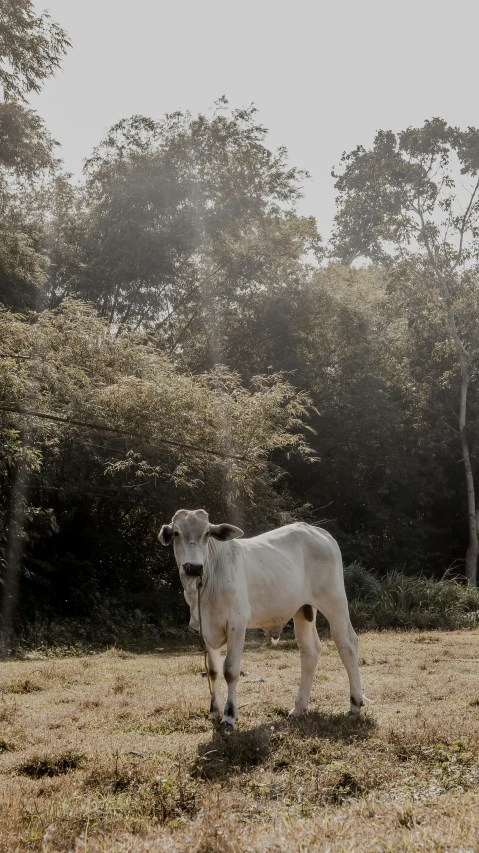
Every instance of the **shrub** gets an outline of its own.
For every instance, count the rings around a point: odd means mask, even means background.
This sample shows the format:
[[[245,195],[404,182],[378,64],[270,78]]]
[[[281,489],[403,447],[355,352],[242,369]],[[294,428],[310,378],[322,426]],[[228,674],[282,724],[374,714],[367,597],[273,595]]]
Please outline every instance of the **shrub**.
[[[407,575],[396,569],[381,577],[356,562],[344,567],[345,584],[353,626],[358,630],[397,629],[434,629],[451,630],[479,626],[479,589],[468,586],[446,574],[442,579],[436,580],[420,575]],[[43,655],[76,655],[113,647],[140,652],[163,646],[196,646],[197,638],[188,628],[187,611],[172,610],[177,620],[177,625],[165,618],[163,613],[153,614],[137,609],[130,611],[112,601],[93,607],[88,618],[38,619],[30,623],[26,621],[19,628],[13,647],[14,652],[21,655],[33,649]],[[31,692],[42,688],[28,679],[9,686],[9,693]],[[327,630],[327,621],[318,614],[318,627]],[[293,628],[292,619],[287,628]]]
[[[456,629],[476,626],[479,622],[479,589],[466,586],[446,574],[441,580],[434,580],[421,575],[407,575],[397,570],[393,570],[380,579],[373,573],[356,562],[344,569],[345,583],[353,625],[360,629],[403,628],[428,629]]]
[[[377,577],[367,570],[359,562],[354,562],[344,568],[344,577],[347,595],[349,600],[359,601],[374,604],[379,598],[381,591],[381,584]]]
[[[79,754],[68,751],[63,754],[51,756],[47,755],[41,755],[33,757],[18,766],[17,773],[34,779],[38,779],[46,776],[51,777],[65,774],[80,767],[84,761],[84,757]]]

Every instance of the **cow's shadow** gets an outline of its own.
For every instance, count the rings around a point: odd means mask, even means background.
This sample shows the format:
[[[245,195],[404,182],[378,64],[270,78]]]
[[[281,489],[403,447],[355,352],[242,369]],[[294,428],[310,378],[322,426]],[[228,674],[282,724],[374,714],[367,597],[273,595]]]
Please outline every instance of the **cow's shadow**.
[[[365,715],[358,719],[342,714],[331,714],[313,711],[298,718],[290,718],[278,717],[253,728],[226,732],[216,729],[210,741],[200,744],[192,770],[195,776],[210,780],[220,780],[245,771],[252,767],[271,763],[274,770],[285,766],[289,763],[284,755],[288,740],[301,739],[317,742],[323,740],[350,743],[366,740],[371,737],[377,727],[377,723],[372,717]]]

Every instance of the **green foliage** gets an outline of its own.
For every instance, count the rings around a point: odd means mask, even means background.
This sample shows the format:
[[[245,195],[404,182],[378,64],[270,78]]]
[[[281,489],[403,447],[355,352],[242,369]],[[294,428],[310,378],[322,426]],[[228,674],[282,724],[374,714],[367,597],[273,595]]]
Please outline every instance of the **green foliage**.
[[[160,647],[167,640],[169,644],[191,642],[195,643],[195,639],[186,627],[188,621],[182,609],[180,600],[170,597],[169,601],[170,611],[168,612],[164,602],[157,601],[157,613],[129,607],[126,601],[110,601],[106,604],[89,604],[87,617],[43,613],[36,616],[25,613],[23,620],[19,620],[13,647],[18,655],[34,648],[39,654],[73,656],[90,651],[115,647],[143,652]],[[183,619],[181,627],[177,626],[178,615]]]
[[[127,596],[131,608],[163,606],[178,594],[167,571],[158,579],[158,564],[164,566],[167,556],[159,557],[155,541],[160,524],[170,517],[180,502],[206,506],[224,519],[240,513],[248,523],[259,526],[279,520],[289,506],[273,489],[278,475],[269,465],[272,450],[294,451],[307,458],[311,454],[301,432],[309,400],[278,375],[256,376],[247,389],[226,367],[198,376],[180,373],[151,339],[127,333],[116,334],[89,306],[65,300],[60,307],[28,319],[5,312],[0,315],[3,371],[0,375],[0,405],[9,410],[3,414],[4,455],[0,481],[0,553],[6,566],[9,517],[22,471],[23,561],[23,614],[32,617],[34,613],[81,615],[99,606],[104,596],[121,604]],[[51,413],[57,420],[42,417]]]
[[[332,520],[329,529],[336,534],[348,560],[361,559],[384,570],[392,564],[405,564],[434,571],[448,549],[447,563],[459,556],[463,527],[445,503],[461,489],[455,474],[453,420],[444,416],[444,399],[437,399],[437,374],[451,368],[449,350],[434,372],[427,358],[432,336],[419,307],[425,293],[416,291],[415,303],[406,310],[404,288],[401,302],[398,284],[392,283],[391,273],[372,267],[358,270],[332,264],[285,291],[264,290],[228,316],[228,338],[227,363],[247,381],[263,365],[288,370],[296,387],[308,389],[316,411],[310,421],[316,432],[308,437],[319,461],[317,466],[304,465],[300,459],[280,459],[290,476],[289,487],[296,498],[314,507],[314,518]],[[455,403],[451,381],[443,392],[451,412]]]
[[[65,300],[58,309],[41,313],[33,324],[6,312],[0,316],[5,371],[0,382],[0,396],[10,406],[28,404],[28,410],[64,415],[68,419],[100,424],[136,438],[136,447],[152,445],[148,460],[129,450],[123,460],[107,465],[111,473],[133,470],[135,478],[166,476],[178,484],[186,482],[193,470],[197,476],[211,467],[250,496],[255,476],[266,471],[269,452],[275,448],[296,448],[308,456],[309,451],[298,430],[307,410],[308,398],[295,390],[278,375],[254,378],[250,391],[242,387],[237,376],[222,368],[198,377],[180,374],[166,356],[150,340],[124,333],[115,335],[90,307]],[[47,425],[34,419],[29,429],[32,443],[37,439],[57,445],[71,434],[71,426]],[[168,456],[162,453],[161,447],[168,448]]]
[[[360,602],[373,605],[377,603],[381,595],[381,583],[377,577],[369,571],[364,568],[361,563],[354,562],[344,568],[344,577],[348,600],[355,603]]]
[[[46,174],[54,172],[57,167],[54,157],[54,143],[39,116],[25,106],[25,94],[40,91],[43,81],[53,74],[69,44],[65,33],[50,17],[47,12],[37,17],[31,0],[0,0],[0,86],[3,90],[3,97],[0,101],[0,304],[15,311],[40,307],[43,301],[43,287],[46,282],[47,258],[43,243],[43,225],[38,215],[38,192]]]
[[[113,126],[86,162],[84,185],[75,188],[54,159],[55,145],[40,119],[22,100],[54,72],[68,44],[65,33],[45,15],[35,16],[30,0],[0,0],[0,80],[5,90],[0,109],[0,303],[0,406],[0,574],[5,579],[15,538],[22,575],[18,628],[27,643],[70,645],[74,633],[84,645],[124,641],[133,634],[152,644],[184,605],[169,557],[155,545],[157,529],[180,506],[205,506],[215,520],[232,520],[252,534],[299,517],[323,521],[338,538],[346,559],[378,567],[378,578],[357,565],[346,572],[358,625],[465,625],[476,604],[460,586],[390,573],[393,566],[407,565],[409,573],[439,574],[463,553],[465,535],[464,490],[457,464],[453,413],[462,369],[450,328],[451,309],[468,363],[470,443],[476,469],[478,297],[478,132],[454,129],[437,119],[398,135],[380,131],[370,152],[360,148],[345,156],[336,182],[340,200],[331,255],[340,262],[321,267],[322,249],[314,220],[297,213],[306,174],[289,165],[285,149],[270,151],[255,109],[231,109],[223,97],[210,116],[174,112],[160,121],[136,115]],[[472,183],[468,204],[462,206],[455,170]],[[438,280],[448,272],[450,304],[437,299]],[[374,262],[365,269],[350,269],[359,257]]]
[[[7,306],[14,310],[23,310],[42,301],[42,289],[46,279],[47,260],[42,251],[38,233],[33,223],[24,220],[21,212],[14,205],[11,199],[6,198],[4,207],[0,214],[0,305]]]
[[[83,221],[84,235],[82,250],[83,272],[60,284],[71,295],[94,302],[103,317],[134,329],[159,328],[169,351],[184,359],[194,371],[223,361],[229,312],[266,287],[285,287],[304,275],[304,259],[309,252],[319,253],[319,237],[313,220],[299,217],[295,212],[303,173],[287,166],[285,150],[271,153],[264,144],[266,130],[256,123],[256,109],[230,111],[223,99],[212,118],[176,113],[159,122],[137,115],[114,126],[86,164],[86,202]]]
[[[44,80],[48,79],[58,68],[69,44],[65,31],[55,23],[46,11],[37,17],[32,0],[0,0],[0,80],[5,100],[23,100],[25,95],[33,91],[39,92]]]
[[[54,144],[49,136],[41,119],[35,112],[15,103],[7,102],[0,105],[0,166],[9,173],[32,179],[40,170],[51,168]]]
[[[409,575],[394,570],[380,577],[357,562],[344,568],[345,582],[352,622],[356,630],[416,629],[457,630],[467,628],[476,628],[479,622],[479,592],[446,575],[440,581],[413,574]],[[174,596],[169,596],[168,607],[159,599],[155,610],[133,609],[124,601],[112,599],[89,607],[88,618],[54,614],[50,616],[44,613],[24,619],[18,626],[14,647],[18,654],[34,649],[42,654],[76,655],[95,650],[113,647],[141,651],[168,644],[197,642],[187,628],[187,616],[182,610],[181,601]],[[320,628],[327,630],[326,620],[319,615]],[[23,686],[22,690],[35,689]]]
[[[420,128],[409,128],[397,135],[390,131],[377,133],[371,151],[360,147],[342,157],[342,171],[337,176],[336,187],[339,192],[335,231],[332,242],[332,254],[347,264],[361,257],[394,268],[396,282],[409,281],[411,286],[420,290],[429,334],[435,326],[436,337],[432,360],[447,354],[452,367],[442,378],[449,381],[448,373],[454,374],[457,398],[457,428],[463,467],[467,509],[465,514],[468,530],[468,543],[466,555],[466,576],[469,583],[476,585],[479,550],[478,513],[476,494],[477,471],[470,438],[470,400],[471,376],[477,373],[478,360],[477,269],[479,257],[479,130],[471,127],[464,131],[449,126],[441,119],[435,118]],[[432,298],[424,298],[425,288],[431,289]]]
[[[350,604],[351,619],[356,628],[363,629],[404,628],[453,630],[468,627],[476,627],[479,621],[479,591],[463,584],[447,575],[439,580],[433,580],[421,575],[408,575],[396,570],[389,572],[380,580],[358,563],[345,567],[345,585]]]
[[[477,262],[479,247],[479,197],[478,193],[479,153],[479,131],[472,127],[464,131],[450,126],[441,119],[435,118],[418,128],[408,128],[398,134],[387,131],[379,131],[369,152],[360,146],[342,157],[340,173],[335,174],[339,208],[333,240],[333,254],[347,264],[359,257],[368,258],[375,262],[390,264],[402,256],[417,252],[426,259],[434,258],[444,273],[453,271],[465,263]]]
[[[65,774],[81,766],[84,761],[84,756],[80,754],[68,751],[59,755],[52,756],[38,755],[24,762],[18,766],[17,772],[33,779],[38,779],[46,776],[51,777]]]

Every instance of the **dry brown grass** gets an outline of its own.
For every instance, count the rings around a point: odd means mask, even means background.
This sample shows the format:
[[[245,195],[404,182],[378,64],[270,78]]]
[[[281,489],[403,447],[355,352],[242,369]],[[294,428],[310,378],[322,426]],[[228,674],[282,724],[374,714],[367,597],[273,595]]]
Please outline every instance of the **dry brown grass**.
[[[345,715],[348,697],[346,676],[332,642],[324,643],[308,716],[295,721],[287,720],[299,679],[299,654],[291,641],[284,639],[276,650],[251,641],[245,653],[239,691],[241,720],[238,730],[227,736],[212,730],[206,716],[208,696],[199,653],[193,650],[140,656],[117,651],[80,658],[10,661],[0,665],[0,851],[75,851],[79,853],[144,853],[158,850],[195,853],[342,851],[432,851],[465,853],[479,848],[479,636],[478,632],[364,634],[359,641],[365,692],[376,701],[356,723]]]

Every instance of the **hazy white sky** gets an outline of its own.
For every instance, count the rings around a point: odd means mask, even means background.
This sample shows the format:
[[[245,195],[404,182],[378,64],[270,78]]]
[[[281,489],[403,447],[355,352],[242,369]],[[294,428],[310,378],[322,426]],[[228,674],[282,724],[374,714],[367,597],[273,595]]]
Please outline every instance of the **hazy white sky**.
[[[174,110],[209,111],[215,99],[224,93],[234,107],[256,103],[260,120],[270,131],[269,146],[287,145],[291,163],[308,170],[313,178],[306,183],[302,211],[315,216],[323,236],[329,233],[334,212],[334,191],[330,171],[343,152],[360,143],[369,145],[377,128],[398,130],[437,115],[458,126],[479,125],[479,52],[478,47],[479,3],[475,0],[414,0],[293,0],[129,0],[34,0],[38,10],[46,8],[67,31],[73,44],[60,72],[32,101],[61,145],[66,168],[79,175],[83,160],[113,122],[137,112],[156,118]]]

